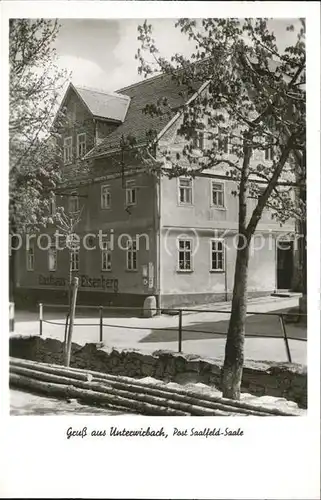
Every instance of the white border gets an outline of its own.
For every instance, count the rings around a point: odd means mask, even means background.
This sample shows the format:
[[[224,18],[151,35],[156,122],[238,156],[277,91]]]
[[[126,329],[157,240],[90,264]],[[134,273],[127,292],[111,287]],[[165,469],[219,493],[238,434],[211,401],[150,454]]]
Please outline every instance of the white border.
[[[9,417],[7,392],[8,380],[7,334],[8,317],[7,296],[8,270],[5,264],[3,271],[1,310],[3,323],[1,330],[1,390],[0,490],[1,496],[11,498],[69,497],[94,498],[251,498],[318,499],[320,494],[319,481],[320,449],[319,445],[320,423],[320,226],[320,118],[319,114],[320,92],[320,11],[319,2],[170,2],[46,1],[1,2],[1,52],[3,72],[1,78],[2,153],[1,214],[3,218],[3,229],[7,227],[7,166],[8,80],[7,69],[8,31],[7,22],[9,17],[114,18],[209,17],[307,17],[307,61],[308,73],[307,96],[308,130],[308,285],[309,294],[308,313],[309,410],[306,418],[225,419],[191,418],[187,419],[169,418],[123,417],[119,418],[85,417]],[[165,425],[168,430],[175,425],[185,427],[242,426],[246,437],[230,440],[171,438],[156,442],[151,439],[95,439],[67,441],[63,435],[69,426],[101,428],[125,424],[132,427]],[[1,254],[2,262],[7,263],[7,230],[2,236]]]

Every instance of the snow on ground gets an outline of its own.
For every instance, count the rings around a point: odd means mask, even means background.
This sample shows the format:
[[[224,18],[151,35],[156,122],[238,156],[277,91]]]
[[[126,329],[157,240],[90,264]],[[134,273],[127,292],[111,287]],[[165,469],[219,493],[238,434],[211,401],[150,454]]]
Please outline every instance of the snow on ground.
[[[241,393],[241,401],[253,405],[271,409],[277,409],[282,411],[294,413],[299,416],[307,416],[307,410],[299,408],[297,404],[284,398],[269,396],[268,395],[259,397],[248,393]],[[186,383],[184,385],[172,382],[166,383],[160,380],[155,379],[151,377],[146,377],[138,381],[148,384],[153,384],[158,386],[176,389],[184,389],[199,393],[199,394],[210,395],[218,397],[221,397],[222,393],[217,388],[201,383]]]
[[[66,400],[42,396],[19,390],[10,389],[10,415],[14,416],[47,415],[71,415],[75,416],[80,415],[86,416],[131,415],[130,413],[98,407],[91,406],[79,403],[76,399]],[[306,416],[307,410],[299,408],[295,402],[289,401],[283,398],[268,396],[257,397],[247,393],[241,393],[241,401],[256,406],[284,411],[293,413],[299,416]],[[181,389],[183,388],[201,394],[221,397],[221,392],[214,388],[201,383],[189,383],[183,385],[171,382],[172,383],[166,383],[151,377],[147,377],[139,381],[147,384],[151,384],[165,388]]]
[[[11,389],[10,392],[10,415],[14,416],[43,415],[74,415],[93,416],[98,415],[102,416],[115,415],[120,415],[124,413],[104,408],[94,407],[78,403],[76,399],[66,400],[37,395],[19,390]]]

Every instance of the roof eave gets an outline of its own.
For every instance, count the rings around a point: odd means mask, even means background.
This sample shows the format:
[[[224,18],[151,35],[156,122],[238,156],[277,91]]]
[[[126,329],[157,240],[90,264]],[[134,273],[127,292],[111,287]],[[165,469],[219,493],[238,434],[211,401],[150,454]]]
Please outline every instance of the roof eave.
[[[123,122],[122,120],[118,119],[111,118],[107,117],[103,117],[98,115],[93,115],[93,118],[97,120],[110,122],[113,123],[118,124],[122,124]]]
[[[113,154],[121,152],[123,150],[119,147],[106,151],[104,151],[104,152],[93,155],[90,155],[90,153],[96,148],[94,148],[85,155],[84,159],[94,159],[112,156]],[[137,149],[141,147],[145,146],[149,143],[145,142],[144,142],[137,144],[138,145],[132,147],[132,149]]]

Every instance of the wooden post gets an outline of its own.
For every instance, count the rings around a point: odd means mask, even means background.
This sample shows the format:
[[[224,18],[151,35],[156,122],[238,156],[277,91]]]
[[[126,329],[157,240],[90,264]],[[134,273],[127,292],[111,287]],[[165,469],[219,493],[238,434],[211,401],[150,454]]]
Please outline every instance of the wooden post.
[[[179,313],[179,317],[178,334],[178,352],[181,353],[182,351],[182,311],[180,308]]]
[[[70,246],[69,249],[69,275],[68,296],[68,303],[69,307],[66,318],[65,329],[64,336],[65,356],[66,356],[67,341],[68,337],[69,326],[69,322],[71,314],[71,300],[72,280],[72,252]]]
[[[100,330],[99,338],[99,342],[102,343],[103,341],[103,308],[101,305],[99,308],[100,325],[99,332]]]
[[[64,336],[64,345],[66,346],[67,337],[69,321],[69,312],[68,310],[66,317],[65,327]],[[70,307],[70,304],[69,305]]]
[[[39,335],[42,336],[43,324],[43,304],[41,303],[39,303]]]
[[[79,282],[79,279],[75,276],[72,281],[71,300],[70,315],[69,322],[69,326],[67,340],[65,348],[65,363],[64,361],[65,366],[69,367],[70,363],[71,350],[71,346],[73,330],[75,313],[76,305],[77,294]]]
[[[286,352],[287,354],[287,358],[289,363],[292,363],[291,353],[290,350],[287,336],[286,331],[283,314],[280,314],[279,316],[280,320],[281,328],[285,344]]]

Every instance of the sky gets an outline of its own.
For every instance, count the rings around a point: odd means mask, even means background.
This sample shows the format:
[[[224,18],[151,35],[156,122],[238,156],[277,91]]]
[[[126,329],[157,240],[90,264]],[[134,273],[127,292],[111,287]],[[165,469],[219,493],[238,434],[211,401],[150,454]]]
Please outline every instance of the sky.
[[[137,74],[138,62],[135,58],[135,54],[140,45],[137,39],[137,26],[143,23],[144,19],[120,19],[116,20],[94,19],[60,19],[61,28],[55,43],[58,59],[58,66],[72,72],[71,80],[75,85],[91,87],[109,91],[114,91],[143,79]],[[153,34],[162,56],[168,57],[177,52],[188,55],[191,49],[191,45],[186,36],[181,34],[179,30],[174,27],[175,19],[148,19],[153,27]],[[293,41],[294,33],[284,31],[287,24],[298,24],[298,20],[288,19],[272,19],[269,27],[274,31],[281,49]]]
[[[61,28],[55,44],[58,57],[58,66],[72,71],[72,82],[77,85],[97,88],[113,91],[142,79],[138,74],[138,62],[135,58],[135,54],[140,45],[137,39],[137,27],[145,21],[137,19],[103,20],[69,19],[71,20],[60,20]],[[150,20],[153,25],[158,46],[164,56],[171,56],[174,48],[179,52],[187,53],[190,45],[186,37],[180,34],[178,30],[174,28],[174,20],[169,19]]]

